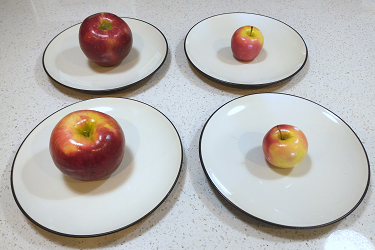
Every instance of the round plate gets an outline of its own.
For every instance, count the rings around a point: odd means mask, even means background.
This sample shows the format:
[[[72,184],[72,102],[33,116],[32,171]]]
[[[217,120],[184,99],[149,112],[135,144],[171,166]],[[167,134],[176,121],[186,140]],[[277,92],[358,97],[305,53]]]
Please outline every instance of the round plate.
[[[140,20],[129,18],[123,18],[131,29],[133,37],[133,46],[128,56],[118,65],[110,67],[105,67],[99,66],[91,62],[83,53],[80,47],[78,37],[80,24],[77,24],[65,30],[56,36],[47,46],[44,52],[43,59],[43,65],[46,72],[53,80],[67,87],[78,90],[98,92],[103,91],[112,91],[122,89],[141,81],[148,77],[158,70],[164,62],[167,56],[168,50],[167,40],[160,30],[150,24]]]
[[[223,197],[237,208],[249,215],[266,222],[280,226],[295,228],[312,228],[324,226],[335,222],[349,215],[362,201],[368,188],[370,176],[368,157],[363,146],[357,136],[347,124],[334,114],[320,105],[299,97],[283,94],[266,93],[245,96],[233,100],[220,107],[209,119],[203,129],[200,139],[200,157],[203,168],[208,178]],[[303,162],[291,169],[283,169],[274,167],[267,163],[262,150],[262,140],[267,131],[277,124],[289,124],[299,127],[306,135],[309,145],[308,153]]]
[[[162,113],[146,104],[134,100],[119,98],[99,98],[80,102],[62,109],[51,115],[41,122],[26,138],[21,145],[15,157],[12,168],[11,181],[13,195],[20,209],[32,222],[48,231],[65,236],[78,237],[91,237],[103,235],[115,232],[131,226],[148,215],[160,205],[172,190],[178,178],[181,169],[182,159],[182,147],[180,138],[174,126]],[[69,113],[80,109],[90,109],[99,111],[109,114],[119,122],[124,132],[126,140],[126,151],[124,159],[119,168],[107,179],[99,181],[85,182],[75,180],[65,176],[56,168],[49,154],[49,140],[52,130],[58,121]]]
[[[308,51],[305,43],[301,36],[292,28],[286,24],[272,18],[256,14],[242,13],[229,13],[210,17],[201,21],[191,28],[185,39],[185,52],[188,59],[195,68],[207,76],[223,83],[242,86],[260,86],[278,82],[286,79],[296,74],[304,66],[307,59]],[[240,27],[247,25],[253,25],[260,29],[264,37],[264,46],[257,58],[249,62],[242,62],[234,58],[231,49],[231,38],[234,32]]]

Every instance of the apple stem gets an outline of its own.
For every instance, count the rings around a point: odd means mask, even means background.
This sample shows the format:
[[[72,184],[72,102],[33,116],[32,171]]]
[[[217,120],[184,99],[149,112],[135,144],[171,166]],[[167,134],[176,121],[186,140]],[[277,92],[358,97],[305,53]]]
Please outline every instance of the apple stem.
[[[90,131],[85,130],[84,132],[83,130],[83,134],[85,137],[89,137],[90,135]]]
[[[278,124],[277,127],[279,131],[281,140],[283,140],[283,138],[280,127],[279,126]]]
[[[252,34],[253,26],[251,26],[250,37]]]
[[[111,30],[112,28],[112,23],[104,20],[104,21],[101,22],[99,28],[102,30]]]

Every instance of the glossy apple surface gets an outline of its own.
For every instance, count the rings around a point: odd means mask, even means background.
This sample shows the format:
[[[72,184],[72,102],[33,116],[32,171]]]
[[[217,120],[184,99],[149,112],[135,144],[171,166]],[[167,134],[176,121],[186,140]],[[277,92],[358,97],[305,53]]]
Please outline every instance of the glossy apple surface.
[[[112,66],[121,62],[129,53],[132,47],[133,41],[132,33],[129,27],[125,21],[119,17],[111,13],[97,13],[86,18],[82,23],[79,30],[79,43],[83,52],[89,60],[101,66]]]
[[[264,39],[262,34],[260,30],[253,26],[244,26],[237,29],[232,36],[231,41],[231,47],[234,57],[242,61],[249,61],[254,60],[258,56],[261,51],[263,47]]]
[[[89,181],[100,180],[108,177],[118,168],[122,161],[125,150],[125,139],[123,131],[117,121],[112,117],[104,113],[92,110],[80,110],[71,113],[62,118],[56,125],[51,134],[49,146],[50,153],[54,163],[61,172],[74,179],[85,181]]]
[[[284,125],[278,125],[272,128],[268,131],[264,137],[262,145],[263,150],[265,157],[269,163],[277,167],[284,168],[291,168],[302,162],[307,154],[308,148],[308,142],[306,137],[304,133],[298,128],[294,126],[290,125],[282,124]]]

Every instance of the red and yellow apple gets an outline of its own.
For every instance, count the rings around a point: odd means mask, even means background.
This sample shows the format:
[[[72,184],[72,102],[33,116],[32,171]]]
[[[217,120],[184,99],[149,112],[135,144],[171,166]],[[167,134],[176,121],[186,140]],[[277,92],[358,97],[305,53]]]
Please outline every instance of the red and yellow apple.
[[[242,26],[236,30],[232,36],[231,41],[231,47],[234,57],[242,61],[250,61],[255,59],[259,54],[263,48],[264,38],[260,30],[253,26]]]
[[[122,128],[114,118],[102,112],[91,110],[79,110],[71,113],[62,118],[55,126],[51,134],[49,148],[52,159],[57,168],[66,175],[74,179],[85,181],[89,181],[100,180],[108,177],[118,168],[122,161],[125,151],[125,137]]]
[[[277,167],[284,168],[291,168],[302,162],[307,154],[308,148],[308,142],[306,137],[304,133],[298,128],[294,126],[290,125],[282,124],[274,127],[269,130],[264,137],[262,145],[263,150],[265,157],[269,163]]]
[[[121,18],[111,13],[97,13],[86,18],[82,23],[79,30],[79,43],[83,52],[89,60],[101,66],[112,66],[119,63],[128,55],[131,50],[133,42],[132,32],[127,23]]]

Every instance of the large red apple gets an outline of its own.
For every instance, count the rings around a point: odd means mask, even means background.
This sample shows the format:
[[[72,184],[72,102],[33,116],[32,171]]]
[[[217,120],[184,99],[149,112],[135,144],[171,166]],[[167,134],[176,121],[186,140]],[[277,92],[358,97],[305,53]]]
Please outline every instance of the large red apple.
[[[253,26],[244,26],[237,29],[232,36],[231,41],[231,47],[234,57],[242,61],[249,61],[253,60],[258,56],[262,49],[264,41],[263,35],[259,29]]]
[[[49,146],[50,153],[55,164],[61,172],[74,179],[85,181],[99,180],[108,177],[118,168],[122,161],[125,149],[125,138],[122,128],[114,118],[104,113],[92,110],[80,110],[71,113],[62,118],[56,125],[51,134]]]
[[[86,18],[82,23],[79,30],[79,43],[83,52],[89,60],[101,66],[112,66],[121,62],[129,53],[132,47],[133,42],[132,33],[129,27],[125,21],[116,15],[109,13],[97,13]]]
[[[263,151],[268,162],[277,167],[284,168],[291,168],[295,166],[303,161],[307,153],[308,149],[308,143],[307,139],[305,135],[300,129],[296,127],[291,125],[284,125],[278,125],[272,128],[268,131],[264,137],[262,147],[263,147]]]

